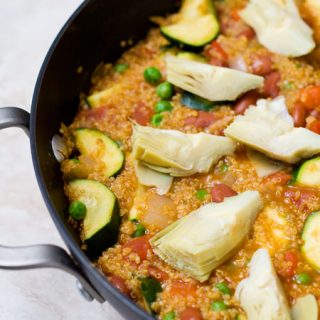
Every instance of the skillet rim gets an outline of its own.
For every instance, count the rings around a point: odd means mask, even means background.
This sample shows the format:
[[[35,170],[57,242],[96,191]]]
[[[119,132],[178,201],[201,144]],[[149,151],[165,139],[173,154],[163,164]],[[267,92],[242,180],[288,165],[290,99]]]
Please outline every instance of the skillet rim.
[[[38,154],[38,147],[36,143],[37,126],[36,126],[38,103],[38,99],[41,91],[42,83],[46,73],[48,65],[53,55],[63,36],[80,13],[84,11],[92,0],[84,0],[82,4],[72,13],[58,33],[51,45],[42,63],[33,92],[30,115],[30,143],[33,167],[38,185],[43,199],[56,228],[58,231],[66,246],[69,250],[73,259],[77,263],[83,273],[82,265],[87,269],[85,273],[90,273],[94,281],[89,281],[95,289],[102,295],[104,299],[110,303],[115,309],[121,313],[119,306],[123,305],[140,319],[147,320],[152,320],[156,319],[153,317],[140,307],[132,300],[128,298],[113,286],[110,283],[107,279],[93,264],[71,235],[59,216],[49,196],[49,194],[41,169]],[[96,288],[96,283],[98,283],[102,286],[104,291],[109,293],[114,299],[116,306],[110,301],[109,297],[105,298],[105,295]]]

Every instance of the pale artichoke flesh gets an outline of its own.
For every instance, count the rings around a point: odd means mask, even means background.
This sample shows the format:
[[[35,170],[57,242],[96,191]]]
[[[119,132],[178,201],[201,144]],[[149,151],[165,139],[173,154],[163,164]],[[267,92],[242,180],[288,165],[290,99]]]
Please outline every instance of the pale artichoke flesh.
[[[300,16],[294,0],[250,0],[247,6],[239,14],[242,19],[255,30],[259,42],[271,51],[282,55],[295,57],[304,55],[312,51],[315,47],[315,43],[312,36],[313,32],[311,28],[304,22]]]
[[[320,152],[320,135],[317,134],[305,128],[295,128],[292,119],[287,110],[284,97],[281,96],[273,100],[266,100],[262,99],[257,101],[257,106],[252,106],[248,108],[244,115],[237,116],[233,122],[227,128],[224,132],[227,137],[234,139],[250,147],[263,153],[271,158],[289,163],[295,163],[304,158],[308,158]]]
[[[248,320],[291,320],[290,311],[285,294],[280,281],[277,276],[267,249],[258,249],[254,254],[249,264],[250,273],[249,277],[241,281],[236,288],[235,296],[237,300],[239,300],[242,307],[246,312]]]
[[[262,86],[264,79],[262,77],[224,67],[219,67],[195,61],[185,60],[187,59],[171,56],[166,56],[167,76],[168,81],[180,88],[211,101],[233,101],[246,92],[252,89]]]
[[[251,228],[257,214],[262,207],[262,202],[259,192],[255,191],[246,191],[236,196],[227,198],[221,203],[210,203],[203,206],[167,227],[154,236],[150,241],[156,254],[173,267],[184,272],[194,278],[200,281],[204,281],[208,279],[212,271],[230,257],[246,237]]]
[[[234,141],[228,138],[204,133],[192,134],[186,134],[176,130],[165,130],[148,127],[144,127],[135,125],[132,139],[133,145],[133,155],[134,159],[140,161],[142,165],[146,166],[156,171],[169,174],[172,176],[188,176],[199,172],[203,173],[208,172],[215,163],[223,156],[232,154],[235,150],[236,144]]]
[[[318,304],[316,299],[314,295],[310,294],[298,298],[296,302],[292,308],[292,316],[293,320],[318,320]]]

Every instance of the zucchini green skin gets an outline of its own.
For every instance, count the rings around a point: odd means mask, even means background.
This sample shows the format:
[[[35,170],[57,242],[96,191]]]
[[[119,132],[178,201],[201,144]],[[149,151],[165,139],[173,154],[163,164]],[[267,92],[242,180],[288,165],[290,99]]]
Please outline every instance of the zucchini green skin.
[[[318,212],[314,212],[306,219],[302,233],[302,239],[305,241],[301,248],[301,251],[304,257],[308,262],[311,266],[317,270],[320,270],[320,243],[319,239],[320,231],[320,211],[316,211]]]
[[[192,109],[204,111],[208,111],[212,109],[215,105],[215,103],[200,97],[188,92],[184,91],[181,96],[181,104],[188,107]]]
[[[151,304],[156,300],[157,296],[158,293],[162,292],[162,288],[160,282],[154,278],[150,277],[146,277],[148,278],[144,278],[140,279],[141,283],[141,286],[140,286],[144,301],[145,306],[150,313],[153,313],[151,308]]]
[[[168,33],[166,29],[164,29],[164,27],[160,29],[161,34],[171,43],[180,48],[186,50],[197,53],[198,52],[202,51],[203,47],[208,44],[210,43],[217,38],[220,32],[220,28],[218,27],[215,33],[213,33],[211,38],[198,44],[193,44],[177,39]]]
[[[116,242],[118,237],[121,219],[119,213],[119,205],[116,199],[115,202],[111,220],[103,227],[92,236],[84,241],[87,246],[87,251],[89,256],[93,259],[97,259],[101,254],[105,250]]]
[[[97,150],[97,141],[102,141],[105,149],[103,158],[99,159],[105,164],[106,168],[105,175],[109,177],[116,175],[121,169],[123,165],[124,161],[124,155],[120,148],[118,144],[110,138],[104,133],[98,130],[94,129],[81,128],[74,131],[76,146],[80,153],[84,155],[89,155]]]
[[[71,201],[80,201],[85,204],[87,210],[86,215],[83,220],[83,240],[87,247],[87,254],[93,259],[98,258],[104,250],[113,245],[116,241],[118,236],[120,225],[119,205],[115,195],[104,185],[94,180],[82,179],[78,179],[70,182],[67,186],[67,193]]]
[[[318,158],[311,159],[304,162],[298,169],[295,175],[295,182],[302,185],[313,187],[320,187],[320,157],[316,157]]]

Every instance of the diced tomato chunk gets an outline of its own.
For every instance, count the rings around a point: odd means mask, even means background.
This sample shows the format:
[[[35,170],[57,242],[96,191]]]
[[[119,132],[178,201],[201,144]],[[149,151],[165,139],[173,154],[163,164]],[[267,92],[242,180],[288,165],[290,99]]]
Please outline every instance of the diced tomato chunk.
[[[209,63],[218,66],[228,66],[228,56],[224,49],[221,46],[218,41],[213,41],[210,46],[208,46],[205,52],[206,55],[209,60]]]
[[[251,28],[252,27],[247,26],[243,27],[243,31],[242,29],[238,34],[238,37],[244,36],[248,40],[250,40],[254,38],[256,34],[255,35],[255,31]]]
[[[250,91],[249,91],[238,99],[235,104],[234,106],[234,110],[235,114],[243,114],[247,108],[251,105],[255,105],[257,100],[260,98],[259,94],[256,90],[252,90]]]
[[[292,251],[287,251],[284,256],[284,259],[287,263],[288,261],[288,266],[282,273],[283,276],[290,277],[294,276],[298,263],[298,259],[296,253]]]
[[[130,291],[125,282],[124,279],[119,276],[115,275],[111,275],[109,278],[109,280],[113,286],[119,290],[119,291],[128,296],[130,295]]]
[[[217,184],[213,186],[211,190],[211,198],[213,202],[217,202],[218,203],[223,202],[223,201],[225,197],[229,197],[237,195],[237,194],[238,193],[228,186],[224,184]]]
[[[192,125],[199,128],[204,128],[209,126],[217,120],[215,115],[211,113],[202,111],[198,111],[198,116],[194,117],[196,116],[187,117],[185,120],[185,125]]]
[[[265,177],[265,180],[267,183],[272,182],[270,183],[277,184],[283,186],[283,185],[287,185],[290,180],[292,179],[292,175],[288,173],[283,171],[280,171],[269,175]]]
[[[180,314],[180,320],[202,320],[203,318],[201,312],[198,308],[188,307]]]
[[[193,282],[185,282],[181,280],[174,280],[170,289],[170,293],[175,296],[196,296],[197,285]]]
[[[147,125],[150,121],[153,114],[153,113],[152,109],[147,106],[143,103],[138,103],[134,109],[132,116],[133,120],[135,120],[138,124],[143,125]]]
[[[310,86],[305,88],[301,90],[300,95],[300,100],[306,108],[311,109],[315,108],[316,107],[320,107],[320,85],[315,85],[317,86]]]
[[[131,239],[126,243],[123,246],[124,250],[126,248],[130,248],[132,252],[136,253],[140,258],[141,260],[145,260],[147,257],[148,250],[151,250],[151,246],[149,242],[150,236],[148,235],[144,235],[146,236],[143,236]]]
[[[267,98],[269,97],[274,98],[278,96],[280,92],[280,89],[278,84],[281,78],[281,74],[277,71],[274,71],[269,74],[265,76],[265,79],[263,91],[263,95]]]
[[[168,279],[169,277],[169,275],[165,272],[156,267],[152,266],[151,265],[148,269],[148,271],[149,275],[153,277],[158,280],[163,281]]]
[[[251,57],[252,61],[251,67],[252,73],[263,76],[271,73],[273,68],[273,63],[270,57],[270,56],[259,54],[258,56],[258,54]]]
[[[301,102],[298,101],[295,105],[292,114],[293,118],[295,127],[304,127],[306,123],[306,118],[307,114],[306,110],[304,106]]]
[[[318,134],[320,134],[320,120],[316,120],[314,121],[309,125],[309,129],[314,132]]]

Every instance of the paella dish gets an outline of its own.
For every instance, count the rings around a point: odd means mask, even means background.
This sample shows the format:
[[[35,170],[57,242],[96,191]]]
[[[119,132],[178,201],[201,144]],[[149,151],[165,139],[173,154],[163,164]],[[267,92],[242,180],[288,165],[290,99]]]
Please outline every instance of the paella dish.
[[[66,195],[71,203],[67,210],[68,221],[80,234],[84,250],[114,286],[156,318],[166,320],[236,319],[241,320],[317,320],[320,300],[320,13],[320,2],[316,0],[216,0],[183,0],[176,13],[163,17],[150,17],[153,27],[143,40],[127,49],[115,64],[100,64],[92,75],[90,92],[81,95],[79,109],[72,123],[61,125],[60,133],[65,147],[61,165]]]

